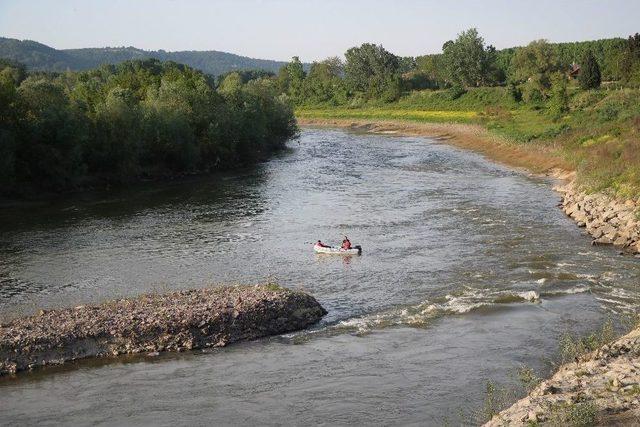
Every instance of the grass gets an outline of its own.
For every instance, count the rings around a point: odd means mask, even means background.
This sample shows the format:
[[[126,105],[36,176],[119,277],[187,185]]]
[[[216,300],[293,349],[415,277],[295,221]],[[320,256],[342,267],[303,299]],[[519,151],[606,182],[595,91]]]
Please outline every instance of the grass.
[[[268,291],[275,292],[284,291],[287,289],[275,283],[268,283],[264,285],[264,288]]]
[[[393,109],[369,107],[360,109],[339,108],[327,109],[305,109],[297,111],[297,116],[301,118],[352,119],[383,120],[395,120],[437,123],[477,123],[478,113],[474,111],[447,111],[431,110],[431,111],[411,109]]]
[[[592,402],[583,402],[581,403],[566,403],[554,405],[550,409],[547,423],[553,426],[587,427],[596,425],[597,421],[598,407]]]
[[[393,103],[371,102],[339,107],[329,106],[301,107],[295,111],[298,118],[312,120],[351,120],[363,122],[393,122],[415,124],[468,124],[480,126],[488,131],[482,144],[476,141],[474,145],[487,155],[516,166],[523,166],[538,172],[558,167],[577,171],[577,181],[588,191],[603,191],[622,198],[640,198],[640,89],[593,90],[583,91],[573,85],[570,89],[569,109],[562,117],[555,117],[549,113],[546,104],[530,105],[513,101],[508,95],[506,88],[496,87],[471,89],[457,98],[448,91],[418,91],[410,93]],[[501,150],[509,150],[514,147],[519,149],[502,155]]]
[[[620,335],[616,332],[612,319],[607,319],[600,328],[584,336],[577,336],[568,332],[562,336],[559,343],[558,358],[558,363],[561,364],[573,362],[576,358],[593,351],[610,342],[617,338]]]

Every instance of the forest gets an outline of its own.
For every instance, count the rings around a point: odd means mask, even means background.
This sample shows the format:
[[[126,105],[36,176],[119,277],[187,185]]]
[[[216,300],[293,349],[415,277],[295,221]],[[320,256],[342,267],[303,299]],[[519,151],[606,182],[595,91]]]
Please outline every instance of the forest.
[[[298,132],[291,106],[280,97],[274,81],[267,79],[252,80],[246,83],[226,81],[224,87],[218,88],[214,78],[185,65],[153,59],[146,59],[105,66],[89,71],[56,73],[27,72],[23,65],[4,60],[0,61],[0,192],[5,195],[18,196],[92,188],[104,188],[139,180],[208,172],[249,165],[266,158],[269,154],[284,147],[286,141]]]
[[[598,88],[602,82],[617,82],[632,86],[640,84],[640,34],[635,34],[627,39],[619,38],[569,43],[551,43],[545,40],[536,40],[522,47],[497,50],[491,45],[487,45],[476,29],[472,28],[460,33],[455,40],[446,41],[440,54],[401,58],[386,50],[383,46],[366,43],[350,49],[344,54],[345,60],[335,57],[313,63],[307,73],[297,57],[280,69],[277,78],[280,88],[297,106],[322,105],[342,105],[360,107],[367,103],[394,102],[411,91],[429,89],[436,90],[448,89],[451,97],[461,96],[469,87],[507,87],[515,100],[536,103],[552,98],[554,76],[570,74],[572,66],[581,66],[588,71],[584,64],[596,64],[598,78],[590,84],[580,84],[585,88]]]

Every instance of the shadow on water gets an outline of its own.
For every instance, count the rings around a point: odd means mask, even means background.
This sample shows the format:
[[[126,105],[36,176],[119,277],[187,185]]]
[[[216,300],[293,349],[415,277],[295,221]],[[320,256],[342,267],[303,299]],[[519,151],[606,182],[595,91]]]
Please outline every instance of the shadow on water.
[[[197,206],[213,203],[223,203],[231,199],[236,203],[243,204],[243,199],[255,197],[268,178],[263,164],[238,172],[219,173],[203,176],[186,177],[169,181],[156,181],[135,183],[109,191],[92,191],[58,196],[54,199],[35,201],[17,201],[5,204],[0,210],[0,232],[12,232],[63,227],[86,219],[116,219],[125,220],[147,210],[177,208],[190,205]]]

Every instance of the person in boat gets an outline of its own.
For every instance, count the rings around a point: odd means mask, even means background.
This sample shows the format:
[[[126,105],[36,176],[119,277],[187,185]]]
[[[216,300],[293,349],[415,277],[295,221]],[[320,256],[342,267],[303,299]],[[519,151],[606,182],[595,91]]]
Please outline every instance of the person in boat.
[[[320,241],[322,240],[318,240],[316,244],[316,246],[323,247],[329,247],[329,245],[324,244],[324,243]]]
[[[349,237],[345,236],[344,240],[343,240],[341,248],[345,250],[351,249],[351,243],[348,238]]]

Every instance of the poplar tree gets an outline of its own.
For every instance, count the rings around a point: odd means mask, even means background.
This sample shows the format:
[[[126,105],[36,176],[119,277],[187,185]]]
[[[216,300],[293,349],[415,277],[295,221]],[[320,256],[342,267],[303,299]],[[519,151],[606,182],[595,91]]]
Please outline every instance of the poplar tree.
[[[601,74],[599,66],[595,57],[592,51],[588,50],[585,54],[582,63],[579,76],[579,81],[581,88],[585,90],[598,88],[601,83]]]

